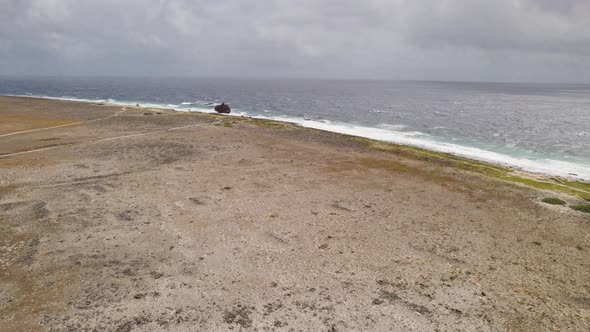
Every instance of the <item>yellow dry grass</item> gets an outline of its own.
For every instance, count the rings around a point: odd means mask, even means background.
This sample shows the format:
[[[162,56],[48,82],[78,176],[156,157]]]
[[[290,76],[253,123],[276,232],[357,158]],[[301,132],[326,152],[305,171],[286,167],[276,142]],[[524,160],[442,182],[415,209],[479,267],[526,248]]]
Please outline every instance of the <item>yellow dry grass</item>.
[[[14,132],[56,126],[78,122],[75,120],[67,119],[51,118],[41,117],[35,114],[25,115],[10,114],[8,115],[3,115],[0,119],[0,134],[8,134]]]

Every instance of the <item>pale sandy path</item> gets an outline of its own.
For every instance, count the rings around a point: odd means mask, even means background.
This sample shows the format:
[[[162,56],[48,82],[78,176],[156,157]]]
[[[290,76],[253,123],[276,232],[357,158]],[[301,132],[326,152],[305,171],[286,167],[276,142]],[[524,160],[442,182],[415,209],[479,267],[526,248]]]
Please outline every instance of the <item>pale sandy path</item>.
[[[134,134],[98,139],[72,143],[42,148],[19,152],[7,154],[0,155],[0,158],[3,158],[44,151],[66,147],[74,145],[78,145],[82,144],[91,143],[103,142],[120,139],[130,138],[162,133],[183,129],[192,128],[200,126],[199,124],[195,125],[190,125],[171,128],[163,130],[153,131]],[[96,119],[91,121],[97,121]],[[44,129],[50,129],[49,127]]]

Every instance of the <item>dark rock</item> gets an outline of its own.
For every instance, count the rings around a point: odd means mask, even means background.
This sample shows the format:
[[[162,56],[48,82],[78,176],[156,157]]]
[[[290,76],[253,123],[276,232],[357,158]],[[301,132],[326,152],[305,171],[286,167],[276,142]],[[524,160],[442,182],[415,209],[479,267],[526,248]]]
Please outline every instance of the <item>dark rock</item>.
[[[145,112],[144,115],[153,115],[153,113],[149,112]]]
[[[194,204],[199,205],[206,205],[206,203],[202,200],[198,198],[194,197],[190,197],[189,200],[193,202]]]
[[[398,295],[393,292],[388,291],[384,290],[381,290],[380,299],[385,300],[386,300],[391,303],[393,302],[401,299]]]
[[[227,104],[223,103],[220,105],[216,105],[215,108],[214,108],[217,113],[220,113],[229,114],[231,111],[230,107]]]
[[[252,319],[249,317],[252,313],[252,309],[246,306],[242,307],[243,306],[238,306],[230,310],[226,310],[223,316],[224,322],[230,324],[235,324],[239,325],[243,328],[248,328],[252,326]]]

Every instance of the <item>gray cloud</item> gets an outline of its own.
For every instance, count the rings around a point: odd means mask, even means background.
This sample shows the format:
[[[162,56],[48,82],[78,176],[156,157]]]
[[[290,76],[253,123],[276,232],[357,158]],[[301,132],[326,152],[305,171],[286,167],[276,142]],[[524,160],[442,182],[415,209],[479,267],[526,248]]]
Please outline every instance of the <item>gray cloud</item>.
[[[340,0],[220,0],[214,1],[196,0],[0,0],[0,74],[131,75],[234,76],[268,76],[472,80],[545,81],[590,81],[590,1],[584,0],[423,0],[370,0],[362,1]]]
[[[455,1],[442,1],[436,6],[418,8],[409,21],[411,27],[408,34],[409,41],[415,43],[421,47],[439,47],[443,46],[462,47],[470,47],[486,50],[516,50],[526,52],[551,53],[573,55],[590,56],[590,5],[589,1],[556,1],[542,0],[520,1]],[[420,21],[418,17],[428,17],[427,25]]]

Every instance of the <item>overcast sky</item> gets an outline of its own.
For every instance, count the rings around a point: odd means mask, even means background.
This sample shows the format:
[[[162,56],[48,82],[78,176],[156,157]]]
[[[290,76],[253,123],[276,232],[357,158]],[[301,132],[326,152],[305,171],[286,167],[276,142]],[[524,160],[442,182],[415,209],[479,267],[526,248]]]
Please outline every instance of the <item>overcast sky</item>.
[[[556,81],[590,82],[590,0],[0,0],[0,75],[55,75],[195,76],[199,77],[226,76],[409,79],[546,82]]]

